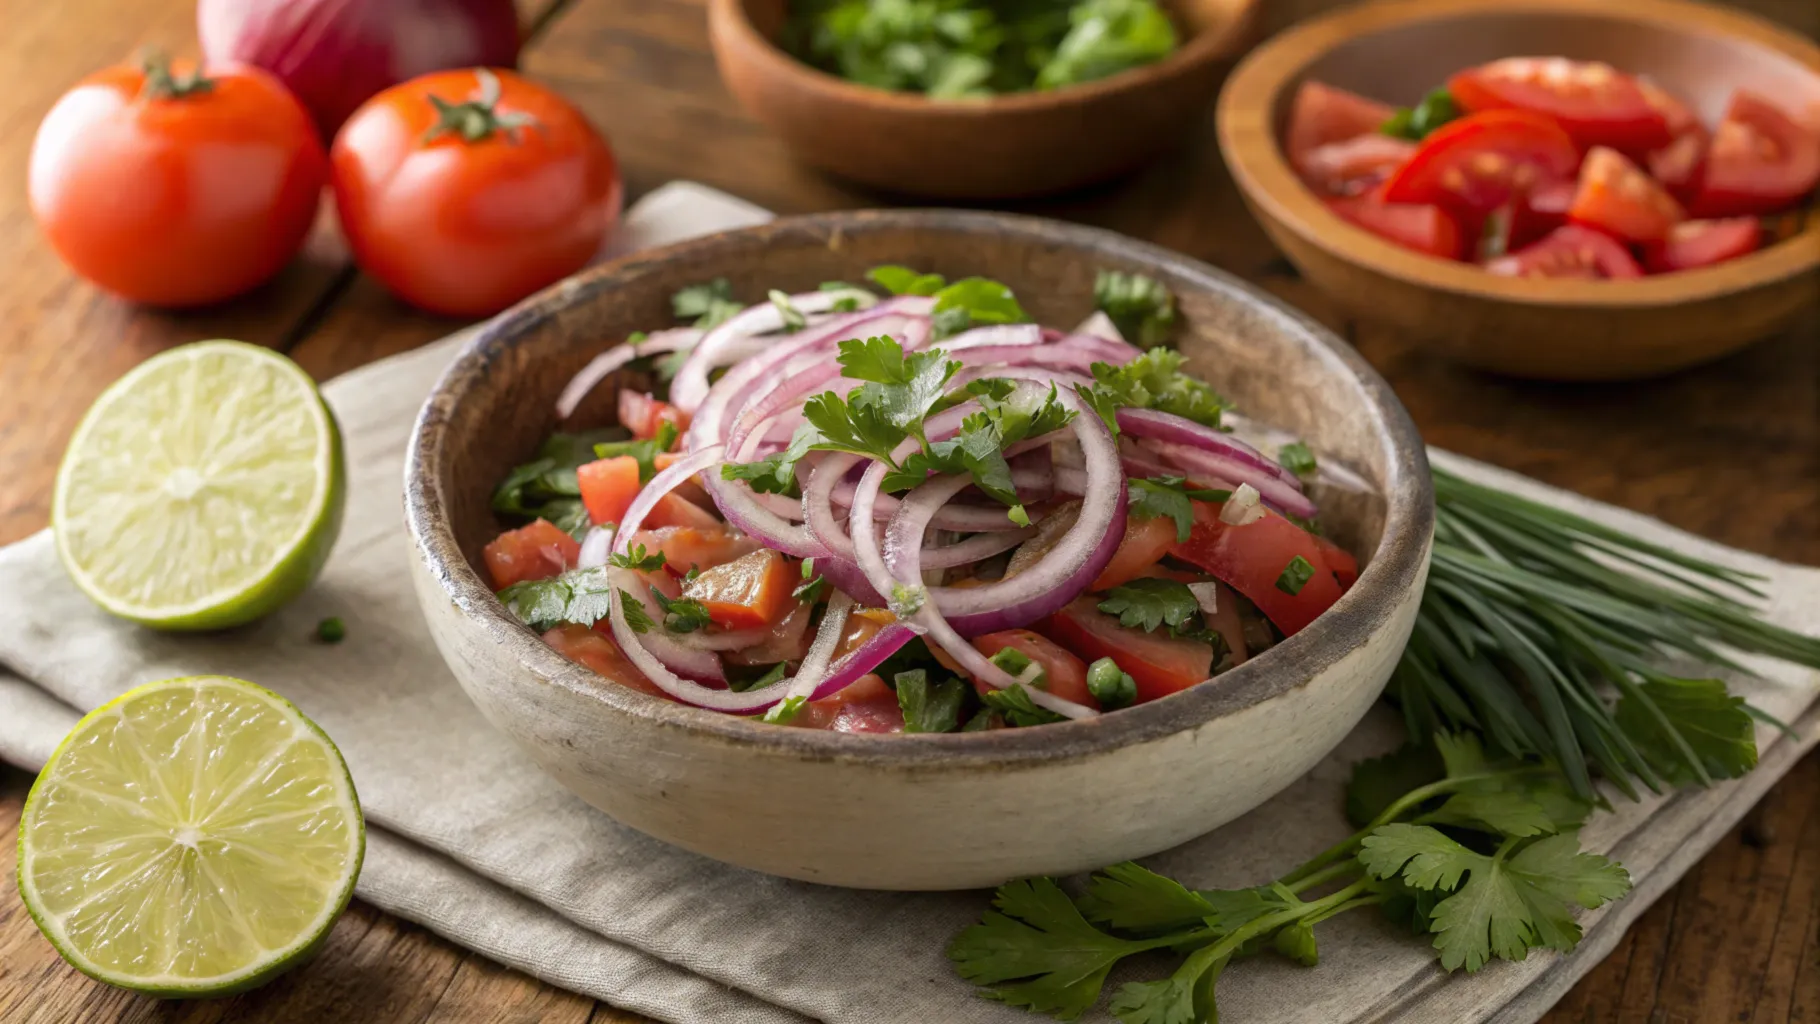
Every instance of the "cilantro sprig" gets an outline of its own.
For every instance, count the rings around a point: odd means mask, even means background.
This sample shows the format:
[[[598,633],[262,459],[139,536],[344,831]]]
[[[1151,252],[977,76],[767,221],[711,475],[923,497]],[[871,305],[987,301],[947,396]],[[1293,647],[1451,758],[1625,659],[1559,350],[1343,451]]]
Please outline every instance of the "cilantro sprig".
[[[1185,478],[1177,476],[1159,476],[1147,478],[1132,478],[1128,480],[1129,512],[1140,518],[1170,518],[1175,524],[1178,544],[1189,540],[1194,521],[1193,501],[1223,503],[1231,497],[1231,492],[1223,489],[1205,489],[1188,487]]]
[[[594,447],[600,443],[619,444],[626,434],[618,427],[577,434],[557,433],[550,436],[539,449],[536,458],[513,468],[495,489],[490,503],[494,511],[513,520],[545,519],[579,539],[585,534],[591,523],[581,499],[576,471],[581,465],[594,460]]]
[[[1180,371],[1184,356],[1171,350],[1157,347],[1123,365],[1094,363],[1091,369],[1096,382],[1093,386],[1077,385],[1077,390],[1113,431],[1117,433],[1116,412],[1122,408],[1155,409],[1173,414],[1216,429],[1221,428],[1221,413],[1228,403],[1203,381]]]
[[[675,293],[671,300],[673,314],[679,319],[690,320],[695,327],[707,330],[725,322],[745,307],[733,299],[731,286],[727,278],[717,278],[710,281],[686,287]]]
[[[1095,308],[1107,314],[1126,340],[1145,348],[1161,345],[1167,341],[1177,321],[1175,296],[1159,282],[1143,274],[1114,271],[1099,271],[1094,288]]]
[[[1226,644],[1221,636],[1207,628],[1197,599],[1186,584],[1176,580],[1146,577],[1135,579],[1112,588],[1096,606],[1102,612],[1117,617],[1121,626],[1152,632],[1163,630],[1172,636],[1209,642],[1222,652]]]
[[[521,581],[499,591],[497,597],[519,620],[539,633],[564,622],[590,626],[609,614],[612,586],[603,567],[571,570],[549,579]]]

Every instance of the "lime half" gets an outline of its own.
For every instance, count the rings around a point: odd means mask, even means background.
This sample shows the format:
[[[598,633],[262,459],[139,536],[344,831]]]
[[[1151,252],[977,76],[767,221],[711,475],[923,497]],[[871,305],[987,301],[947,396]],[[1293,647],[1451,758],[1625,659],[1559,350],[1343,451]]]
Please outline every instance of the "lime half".
[[[336,746],[296,707],[270,691],[235,678],[201,676],[142,685],[86,716],[63,741],[35,782],[22,813],[17,878],[24,905],[60,954],[76,968],[103,982],[159,996],[221,995],[253,987],[306,957],[327,934],[352,894],[364,852],[364,827],[354,787]]]
[[[308,375],[282,354],[234,341],[206,341],[175,348],[141,364],[103,392],[78,426],[59,470],[51,517],[61,558],[75,583],[102,608],[121,617],[165,629],[213,629],[242,624],[275,610],[307,586],[323,566],[339,526],[345,489],[340,440],[334,420]]]

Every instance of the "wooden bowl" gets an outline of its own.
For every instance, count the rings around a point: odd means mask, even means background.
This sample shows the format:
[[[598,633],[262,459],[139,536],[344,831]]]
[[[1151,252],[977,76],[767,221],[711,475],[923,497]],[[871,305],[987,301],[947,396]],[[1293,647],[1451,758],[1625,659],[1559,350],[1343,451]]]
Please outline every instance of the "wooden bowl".
[[[1012,94],[981,100],[937,100],[855,84],[812,67],[784,52],[776,43],[786,18],[786,0],[709,0],[710,37],[722,78],[748,112],[776,132],[802,161],[860,183],[902,194],[957,199],[1001,199],[1061,192],[1130,172],[1185,138],[1185,126],[1203,114],[1225,65],[1246,40],[1259,0],[1182,0],[1170,5],[1186,38],[1180,48],[1162,61],[1097,81],[1052,91]]]
[[[447,371],[421,412],[406,459],[406,505],[419,601],[444,658],[477,706],[554,777],[618,821],[700,854],[773,874],[845,886],[898,889],[974,888],[1025,875],[1076,872],[1168,848],[1235,818],[1293,782],[1335,746],[1375,700],[1405,646],[1425,579],[1434,517],[1424,446],[1388,386],[1349,346],[1276,300],[1208,266],[1107,232],[1022,217],[951,211],[889,211],[791,217],[606,264],[534,297],[485,326]],[[1323,457],[1352,465],[1377,492],[1317,493],[1330,533],[1367,563],[1354,588],[1307,629],[1206,685],[1090,720],[972,734],[856,735],[777,726],[646,696],[566,661],[501,607],[479,571],[481,547],[502,528],[489,509],[490,490],[508,468],[527,459],[556,424],[552,405],[566,381],[611,338],[670,322],[669,295],[686,284],[726,276],[740,296],[859,276],[884,262],[1003,279],[1042,323],[1074,323],[1087,314],[1096,269],[1139,271],[1161,279],[1180,296],[1182,350],[1243,411],[1305,437]]]
[[[1811,212],[1800,235],[1745,257],[1701,270],[1623,281],[1510,279],[1487,274],[1470,265],[1424,256],[1379,239],[1332,214],[1294,175],[1277,141],[1296,87],[1308,78],[1406,106],[1459,69],[1503,56],[1554,55],[1605,61],[1622,70],[1648,75],[1687,101],[1709,126],[1716,123],[1735,87],[1749,87],[1797,111],[1820,100],[1820,46],[1754,17],[1707,5],[1665,0],[1381,0],[1310,21],[1258,48],[1230,77],[1218,104],[1218,132],[1226,160],[1250,207],[1276,243],[1301,270],[1356,315],[1400,327],[1449,358],[1502,373],[1553,380],[1609,380],[1657,374],[1708,361],[1776,331],[1820,293],[1820,217]]]

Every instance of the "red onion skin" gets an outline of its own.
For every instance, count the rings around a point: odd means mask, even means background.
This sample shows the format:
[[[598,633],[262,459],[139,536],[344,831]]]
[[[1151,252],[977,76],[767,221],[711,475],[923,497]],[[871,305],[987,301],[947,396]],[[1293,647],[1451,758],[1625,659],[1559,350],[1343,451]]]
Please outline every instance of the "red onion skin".
[[[310,111],[325,141],[330,140],[345,120],[367,99],[390,86],[432,71],[479,66],[516,68],[520,39],[514,0],[199,0],[198,25],[202,48],[208,64],[236,61],[253,64],[279,77]]]

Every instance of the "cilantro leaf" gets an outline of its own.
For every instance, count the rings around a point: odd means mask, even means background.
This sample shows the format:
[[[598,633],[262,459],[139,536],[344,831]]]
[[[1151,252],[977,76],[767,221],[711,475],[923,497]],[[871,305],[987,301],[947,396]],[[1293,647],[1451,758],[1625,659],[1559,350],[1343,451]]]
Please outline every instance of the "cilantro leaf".
[[[924,274],[900,265],[882,265],[867,271],[867,278],[895,295],[933,296],[945,286],[945,278],[938,274]]]
[[[1104,363],[1093,363],[1092,370],[1096,382],[1088,399],[1103,417],[1119,408],[1152,408],[1178,415],[1210,427],[1218,428],[1225,401],[1205,383],[1180,372],[1183,357],[1177,352],[1157,347],[1121,366]]]
[[[628,591],[620,588],[619,593],[623,610],[628,626],[636,633],[642,634],[648,632],[655,627],[655,623],[650,617],[642,602]]]
[[[1313,475],[1318,468],[1316,457],[1308,445],[1300,440],[1282,445],[1278,452],[1277,462],[1292,473],[1299,477],[1308,477]]]
[[[793,333],[807,326],[807,318],[792,304],[789,294],[777,289],[770,289],[767,294],[767,298],[780,314],[782,327],[784,333]]]
[[[1277,589],[1292,596],[1298,595],[1307,582],[1313,578],[1314,570],[1312,564],[1299,554],[1292,557],[1276,581],[1275,585]]]
[[[666,556],[662,550],[648,554],[644,543],[631,543],[626,554],[613,554],[609,555],[607,564],[612,567],[642,571],[652,571],[662,568],[666,562]]]
[[[1345,815],[1354,827],[1361,828],[1373,821],[1393,803],[1412,790],[1443,778],[1444,771],[1441,759],[1434,747],[1426,744],[1406,743],[1393,752],[1355,764],[1348,781],[1345,794]]]
[[[592,448],[598,443],[615,441],[626,436],[618,427],[576,434],[558,433],[551,435],[540,448],[535,459],[515,467],[497,486],[491,499],[492,510],[506,516],[525,519],[544,518],[579,538],[590,524],[579,498],[580,491],[575,469],[593,459]]]
[[[787,662],[778,662],[761,674],[742,679],[729,666],[728,679],[728,689],[734,692],[744,692],[769,686],[781,681],[785,676],[788,667]]]
[[[521,581],[500,590],[496,596],[522,622],[541,633],[561,623],[592,624],[608,616],[611,588],[603,567],[569,570],[549,579]]]
[[[1128,861],[1110,866],[1093,874],[1077,902],[1082,912],[1089,921],[1122,931],[1143,934],[1170,932],[1195,926],[1217,913],[1216,908],[1202,895],[1165,876]]]
[[[707,608],[699,601],[688,597],[669,598],[655,586],[650,586],[650,592],[661,610],[663,626],[667,632],[684,633],[695,632],[713,623]]]
[[[1173,23],[1154,0],[1084,0],[1069,7],[1070,29],[1035,75],[1037,88],[1053,88],[1102,78],[1126,69],[1159,60],[1177,48],[1177,35]]]
[[[1630,878],[1623,868],[1605,857],[1579,852],[1577,833],[1567,832],[1515,846],[1520,840],[1507,840],[1494,855],[1476,853],[1428,825],[1394,824],[1380,827],[1364,839],[1357,859],[1377,878],[1398,877],[1416,889],[1453,891],[1434,907],[1430,916],[1443,969],[1476,971],[1492,958],[1522,960],[1530,948],[1545,947],[1569,953],[1582,934],[1570,911],[1570,902],[1590,910],[1629,892]]]
[[[1064,716],[1036,705],[1021,683],[1015,683],[1007,688],[990,690],[981,696],[982,701],[988,708],[1002,713],[1007,723],[1012,726],[1025,727],[1055,723],[1065,720]]]
[[[731,283],[724,277],[681,289],[673,295],[671,301],[673,313],[678,319],[693,320],[693,326],[705,330],[718,326],[742,310],[743,306],[732,299]]]
[[[950,677],[931,682],[926,670],[917,669],[898,673],[894,678],[896,694],[905,720],[905,733],[952,732],[959,728],[959,718],[967,687],[959,678]]]
[[[1218,977],[1230,959],[1231,951],[1217,945],[1208,945],[1191,954],[1169,978],[1152,982],[1130,982],[1121,986],[1109,1004],[1109,1010],[1124,1024],[1199,1024],[1214,1021],[1211,994]]]
[[[1110,969],[1121,959],[1150,947],[1146,944],[1109,935],[1092,926],[1051,878],[1017,880],[998,887],[992,904],[996,908],[957,936],[946,951],[963,979],[988,988],[982,994],[997,1001],[1066,1019],[1077,1018],[1094,1004]]]
[[[807,695],[795,695],[786,697],[773,706],[762,716],[761,721],[771,724],[787,725],[794,721],[807,701]]]
[[[1758,757],[1753,723],[1742,698],[1730,695],[1723,681],[1651,676],[1620,699],[1615,712],[1617,727],[1633,739],[1654,767],[1674,785],[1707,784],[1710,780],[1740,777],[1756,765]],[[1694,760],[1691,764],[1676,738],[1685,743]]]
[[[1098,610],[1118,617],[1122,626],[1153,632],[1165,626],[1173,628],[1184,626],[1199,613],[1199,604],[1186,584],[1173,580],[1154,578],[1139,578],[1113,588],[1098,605]]]
[[[641,483],[648,483],[656,473],[655,462],[656,457],[669,451],[674,445],[680,431],[675,422],[665,419],[660,422],[654,435],[650,439],[598,443],[593,446],[594,458],[601,459],[630,456],[638,462]]]
[[[907,436],[906,431],[890,422],[874,405],[851,406],[831,390],[812,397],[804,403],[804,419],[818,431],[820,439],[811,445],[812,450],[843,451],[891,463],[894,450]]]
[[[795,466],[814,446],[822,441],[821,433],[811,424],[806,422],[798,425],[786,447],[770,456],[747,463],[724,463],[721,468],[722,480],[746,480],[755,492],[789,494],[796,488]]]
[[[1278,930],[1273,937],[1273,946],[1278,953],[1307,967],[1312,967],[1318,964],[1318,948],[1311,923],[1307,920],[1301,920]]]
[[[1158,281],[1143,274],[1101,270],[1097,275],[1094,288],[1094,307],[1105,312],[1126,340],[1145,348],[1161,345],[1166,341],[1177,320],[1175,296]]]
[[[827,582],[822,575],[813,575],[814,557],[804,559],[801,565],[801,574],[804,581],[792,591],[793,599],[811,604],[820,600],[828,588]]]
[[[1169,517],[1175,523],[1178,542],[1186,542],[1191,534],[1194,518],[1192,501],[1197,500],[1222,503],[1230,498],[1232,492],[1224,490],[1188,488],[1183,477],[1162,476],[1150,478],[1129,478],[1128,483],[1129,511],[1141,518]]]
[[[1000,282],[978,277],[969,277],[945,286],[935,293],[936,302],[933,313],[935,336],[938,340],[958,333],[976,324],[998,324],[1022,322],[1029,319],[1009,288]]]

